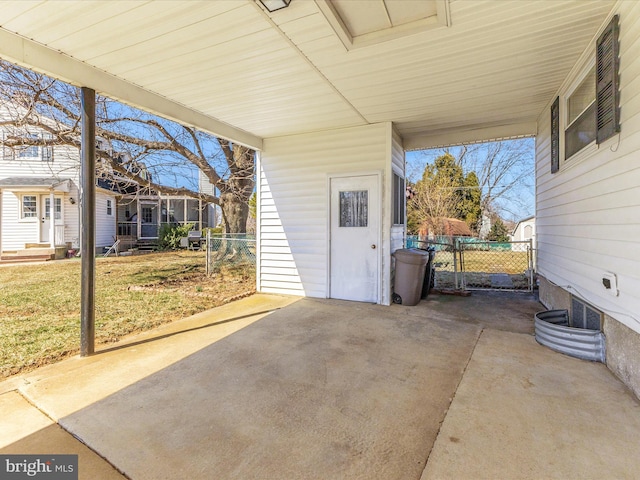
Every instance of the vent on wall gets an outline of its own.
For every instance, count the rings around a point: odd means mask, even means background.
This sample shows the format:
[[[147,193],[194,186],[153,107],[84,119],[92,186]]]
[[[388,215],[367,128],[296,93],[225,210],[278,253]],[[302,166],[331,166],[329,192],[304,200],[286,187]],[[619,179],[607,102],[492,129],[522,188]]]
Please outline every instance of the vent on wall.
[[[598,331],[601,331],[602,327],[602,312],[599,311],[576,297],[572,297],[570,323],[570,327],[580,328]]]

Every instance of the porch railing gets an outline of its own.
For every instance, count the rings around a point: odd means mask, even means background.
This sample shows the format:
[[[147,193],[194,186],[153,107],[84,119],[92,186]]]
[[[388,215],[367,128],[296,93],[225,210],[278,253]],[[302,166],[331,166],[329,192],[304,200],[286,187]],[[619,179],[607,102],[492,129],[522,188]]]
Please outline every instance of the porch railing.
[[[137,235],[137,222],[118,222],[117,227],[117,235],[120,236],[129,236],[129,237]]]

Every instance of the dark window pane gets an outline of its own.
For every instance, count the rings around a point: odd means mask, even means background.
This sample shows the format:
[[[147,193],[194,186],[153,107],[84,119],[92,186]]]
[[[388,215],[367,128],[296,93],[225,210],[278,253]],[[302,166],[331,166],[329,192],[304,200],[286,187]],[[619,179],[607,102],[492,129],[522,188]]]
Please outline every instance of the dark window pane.
[[[405,220],[405,200],[406,196],[405,191],[405,183],[403,178],[398,175],[394,173],[393,176],[393,224],[398,225],[404,224]]]

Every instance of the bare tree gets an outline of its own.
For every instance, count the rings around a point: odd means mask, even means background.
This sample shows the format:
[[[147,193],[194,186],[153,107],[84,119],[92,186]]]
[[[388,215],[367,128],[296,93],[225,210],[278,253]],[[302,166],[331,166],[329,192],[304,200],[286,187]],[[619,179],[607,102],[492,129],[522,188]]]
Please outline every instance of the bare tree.
[[[481,193],[481,213],[480,217],[497,215],[505,219],[509,218],[515,220],[532,213],[533,207],[534,173],[534,162],[533,139],[529,138],[443,148],[424,151],[421,155],[415,157],[413,164],[408,166],[408,171],[420,171],[424,165],[433,163],[436,158],[448,153],[456,158],[466,175],[473,171],[476,175]]]
[[[481,204],[483,213],[498,212],[504,217],[510,217],[515,220],[525,211],[530,210],[532,206],[529,202],[532,197],[534,182],[533,139],[528,138],[506,141],[502,141],[459,147],[458,160],[464,170],[476,172],[482,193]]]
[[[250,149],[199,131],[194,128],[178,124],[121,104],[99,95],[96,100],[96,134],[101,140],[96,150],[103,169],[97,174],[110,175],[112,171],[130,180],[142,189],[173,195],[183,195],[220,205],[227,233],[245,233],[249,209],[248,202],[255,186],[255,153]],[[8,108],[15,107],[11,118],[0,122],[6,128],[14,127],[15,135],[7,134],[3,140],[4,148],[21,148],[32,145],[44,146],[65,145],[80,147],[80,126],[81,112],[80,93],[78,88],[0,60],[0,101]],[[200,192],[196,181],[186,182],[185,178],[191,175],[195,167],[215,187],[214,194]],[[24,127],[36,128],[47,133],[39,136],[24,136]],[[172,175],[177,186],[169,186],[165,180]]]

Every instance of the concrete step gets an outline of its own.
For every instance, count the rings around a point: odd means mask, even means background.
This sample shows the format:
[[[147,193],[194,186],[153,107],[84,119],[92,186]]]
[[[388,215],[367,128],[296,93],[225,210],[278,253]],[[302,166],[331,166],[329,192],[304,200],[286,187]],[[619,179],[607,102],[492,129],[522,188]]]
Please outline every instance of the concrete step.
[[[49,247],[26,247],[28,248],[18,250],[16,253],[17,255],[26,256],[32,255],[36,256],[41,255],[53,255],[56,250]]]
[[[25,249],[31,249],[46,248],[50,248],[50,244],[48,243],[26,243],[25,245]]]
[[[15,254],[13,255],[1,255],[0,260],[3,263],[17,263],[32,262],[45,261],[54,260],[54,254],[44,255],[21,255]]]

